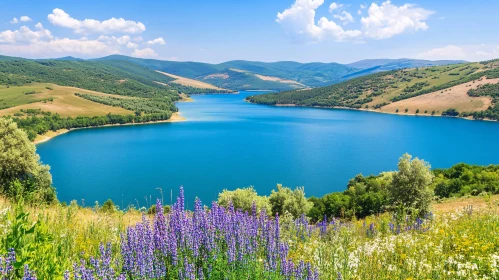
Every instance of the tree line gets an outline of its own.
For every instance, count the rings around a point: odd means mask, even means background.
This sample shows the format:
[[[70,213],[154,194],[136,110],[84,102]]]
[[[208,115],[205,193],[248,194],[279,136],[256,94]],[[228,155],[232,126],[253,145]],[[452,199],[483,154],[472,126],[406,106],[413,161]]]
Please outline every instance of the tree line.
[[[18,127],[26,131],[28,137],[32,142],[36,137],[38,135],[42,135],[50,131],[56,131],[60,129],[67,129],[93,127],[114,124],[142,123],[167,120],[171,117],[172,113],[168,111],[144,115],[124,115],[108,114],[104,116],[85,117],[79,116],[74,118],[70,117],[62,117],[58,114],[46,114],[43,116],[33,116],[25,118],[13,117],[13,121],[17,123]]]

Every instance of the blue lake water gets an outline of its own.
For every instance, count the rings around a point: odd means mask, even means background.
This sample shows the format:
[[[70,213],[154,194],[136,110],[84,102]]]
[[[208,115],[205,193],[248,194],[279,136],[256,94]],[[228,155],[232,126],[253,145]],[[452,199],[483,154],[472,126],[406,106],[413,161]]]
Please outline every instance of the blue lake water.
[[[396,169],[398,158],[406,152],[429,161],[434,168],[448,167],[459,162],[484,165],[499,164],[499,123],[436,117],[401,116],[349,110],[262,106],[244,102],[244,97],[256,93],[242,92],[237,95],[204,95],[194,96],[195,102],[177,104],[187,122],[138,125],[76,130],[36,146],[43,162],[50,165],[59,200],[68,202],[74,199],[89,205],[111,199],[121,207],[132,203],[147,207],[151,199],[162,196],[157,188],[162,188],[165,201],[169,203],[171,191],[174,198],[180,186],[184,187],[187,201],[191,206],[196,195],[208,205],[224,189],[252,186],[261,194],[269,194],[278,182],[290,187],[305,186],[306,195],[320,196],[330,192],[344,190],[349,179],[360,173],[367,175]]]

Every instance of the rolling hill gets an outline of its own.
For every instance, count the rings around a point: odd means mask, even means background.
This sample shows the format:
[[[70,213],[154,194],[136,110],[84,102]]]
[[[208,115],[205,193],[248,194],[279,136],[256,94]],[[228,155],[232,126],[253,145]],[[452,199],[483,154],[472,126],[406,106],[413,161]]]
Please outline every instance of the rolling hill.
[[[125,61],[134,63],[148,68],[191,79],[209,83],[221,88],[236,90],[271,90],[280,91],[325,86],[337,83],[356,77],[378,72],[396,69],[439,65],[459,63],[463,61],[435,61],[404,59],[388,59],[366,60],[346,65],[335,63],[302,63],[290,61],[272,62],[264,62],[237,60],[216,64],[193,62],[166,61],[151,59],[143,59],[117,55],[113,55],[97,59],[97,61]]]
[[[260,104],[277,105],[288,105],[326,107],[344,107],[358,109],[372,110],[390,113],[432,115],[443,115],[469,117],[477,119],[490,119],[499,120],[499,83],[499,60],[476,63],[467,63],[387,71],[352,79],[348,81],[330,86],[305,90],[298,90],[251,96],[247,98],[251,102]]]

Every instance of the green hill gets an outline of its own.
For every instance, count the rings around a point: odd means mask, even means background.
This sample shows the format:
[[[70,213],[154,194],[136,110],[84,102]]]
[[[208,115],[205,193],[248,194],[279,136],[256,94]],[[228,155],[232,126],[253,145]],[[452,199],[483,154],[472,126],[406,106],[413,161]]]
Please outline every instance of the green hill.
[[[346,65],[335,63],[302,63],[290,61],[272,62],[264,62],[237,60],[216,64],[193,62],[164,61],[160,60],[135,58],[118,55],[114,55],[97,59],[99,61],[108,60],[132,62],[145,67],[192,79],[210,83],[218,87],[236,90],[274,90],[278,91],[325,86],[344,81],[353,78],[378,72],[404,68],[451,64],[463,61],[435,61],[404,59],[388,59],[366,60]]]
[[[429,114],[441,114],[446,115],[448,109],[454,109],[464,117],[472,117],[478,119],[499,119],[499,108],[495,108],[499,98],[494,90],[497,86],[499,75],[499,60],[477,63],[467,63],[451,65],[387,71],[352,79],[342,83],[324,87],[305,90],[296,90],[248,97],[248,101],[260,104],[277,105],[289,105],[327,107],[344,107],[356,109],[368,109],[394,113],[404,113]],[[410,105],[418,106],[413,111],[405,110]]]

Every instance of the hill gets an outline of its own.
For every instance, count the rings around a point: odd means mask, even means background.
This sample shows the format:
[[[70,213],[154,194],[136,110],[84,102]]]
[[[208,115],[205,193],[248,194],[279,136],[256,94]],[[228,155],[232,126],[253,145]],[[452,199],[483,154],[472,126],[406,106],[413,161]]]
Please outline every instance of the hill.
[[[324,87],[306,90],[299,90],[252,96],[247,98],[251,102],[272,105],[290,105],[328,107],[344,107],[356,109],[366,109],[392,113],[407,114],[446,115],[468,117],[479,119],[499,119],[499,110],[496,105],[499,100],[498,88],[499,68],[499,60],[477,63],[467,63],[451,65],[387,71],[356,78],[342,83]]]
[[[404,58],[400,59],[369,59],[363,60],[348,64],[347,65],[351,67],[363,70],[378,67],[376,68],[387,70],[392,70],[406,68],[412,68],[432,66],[437,66],[466,63],[466,61],[458,60],[441,60],[435,61],[425,60],[411,59]]]
[[[365,60],[346,65],[335,63],[302,63],[290,61],[272,62],[264,62],[237,60],[216,64],[193,62],[166,61],[151,59],[143,59],[117,55],[96,59],[100,61],[104,60],[125,61],[132,62],[145,67],[183,77],[209,83],[221,88],[236,90],[271,90],[280,91],[325,86],[344,81],[353,78],[378,72],[396,69],[449,64],[454,64],[461,61],[435,61],[404,59]]]
[[[178,84],[172,78],[145,67],[126,61],[90,61],[69,59],[59,60],[48,59],[36,60],[1,56],[0,61],[0,116],[13,117],[20,127],[27,131],[31,140],[50,131],[56,131],[82,127],[167,120],[178,111],[174,103],[179,100],[187,93],[207,92],[207,90]],[[211,88],[210,91],[220,91]]]

